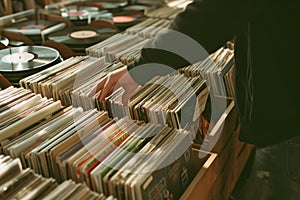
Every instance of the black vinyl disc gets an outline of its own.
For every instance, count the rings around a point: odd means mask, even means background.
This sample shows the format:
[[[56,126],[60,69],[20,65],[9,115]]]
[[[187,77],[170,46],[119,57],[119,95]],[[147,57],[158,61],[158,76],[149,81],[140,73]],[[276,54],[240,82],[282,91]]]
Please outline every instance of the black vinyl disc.
[[[101,27],[79,26],[81,27],[76,27],[63,30],[49,35],[47,39],[57,42],[62,43],[68,46],[75,51],[80,49],[85,52],[85,48],[102,41],[108,38],[117,33],[117,30],[111,28]]]
[[[0,50],[0,71],[12,84],[17,85],[20,79],[42,70],[48,67],[61,61],[60,55],[58,51],[52,48],[40,46],[24,46],[20,47],[16,47]]]
[[[115,25],[121,30],[125,30],[125,29],[138,23],[145,19],[143,12],[138,11],[132,12],[128,10],[126,12],[126,10],[121,12],[115,13],[113,15],[113,19],[112,19]]]

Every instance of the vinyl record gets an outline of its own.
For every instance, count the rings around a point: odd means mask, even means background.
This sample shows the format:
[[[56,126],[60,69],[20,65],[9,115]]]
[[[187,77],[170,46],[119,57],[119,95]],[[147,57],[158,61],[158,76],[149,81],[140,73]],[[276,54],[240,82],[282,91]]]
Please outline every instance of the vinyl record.
[[[113,18],[113,22],[116,24],[122,24],[131,23],[135,21],[135,18],[131,16],[121,15],[117,16],[114,16]]]
[[[48,39],[57,42],[62,43],[66,45],[71,48],[74,52],[85,52],[85,48],[86,48],[94,44],[102,41],[108,38],[117,33],[117,30],[110,28],[103,27],[103,28],[99,27],[81,26],[82,27],[77,27],[63,30],[49,35]]]
[[[113,21],[116,26],[121,30],[123,31],[124,30],[140,22],[141,20],[134,16],[126,15],[116,15],[113,17]]]
[[[68,6],[60,9],[61,15],[61,16],[69,19],[70,20],[87,20],[88,18],[89,17],[94,18],[98,15],[96,14],[100,14],[99,8],[95,7],[83,6],[79,6],[73,5],[75,6]]]
[[[20,47],[16,47],[0,50],[0,71],[12,84],[17,85],[19,80],[25,77],[42,70],[51,65],[57,63],[61,61],[60,55],[58,51],[52,48],[40,46],[24,46]]]
[[[144,13],[136,10],[135,11],[131,10],[125,10],[117,13],[115,13],[113,15],[113,21],[116,26],[120,29],[123,30],[140,22],[144,19]]]

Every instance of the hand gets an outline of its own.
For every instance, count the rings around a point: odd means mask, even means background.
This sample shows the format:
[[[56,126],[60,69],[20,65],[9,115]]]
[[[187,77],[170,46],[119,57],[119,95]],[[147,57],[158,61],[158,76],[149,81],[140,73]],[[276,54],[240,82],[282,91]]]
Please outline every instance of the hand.
[[[128,72],[127,67],[128,66],[123,67],[108,74],[107,77],[100,81],[96,87],[95,91],[92,92],[96,92],[95,93],[100,91],[100,95],[98,96],[98,100],[103,101],[104,101],[106,97],[113,93],[114,91],[120,87],[123,87],[125,91],[124,95],[123,93],[122,101],[124,105],[127,105],[129,101],[131,95],[139,85],[134,81]]]
[[[208,120],[201,114],[200,116],[199,125],[199,130],[201,134],[202,137],[205,138],[208,132],[210,124]]]

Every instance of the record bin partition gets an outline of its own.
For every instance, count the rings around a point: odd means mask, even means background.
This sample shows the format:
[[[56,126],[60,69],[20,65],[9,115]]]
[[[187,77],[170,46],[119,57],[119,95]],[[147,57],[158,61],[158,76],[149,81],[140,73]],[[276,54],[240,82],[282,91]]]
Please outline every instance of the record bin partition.
[[[215,199],[213,200],[228,199],[232,192],[245,165],[254,149],[254,146],[239,141],[239,125],[237,119],[237,112],[235,106],[234,101],[230,101],[229,105],[212,130],[208,135],[208,140],[205,147],[203,149],[209,148],[211,153],[209,158],[201,167],[193,180],[180,199],[185,200],[193,199],[208,200]],[[201,162],[198,157],[201,146],[194,144],[195,162]]]

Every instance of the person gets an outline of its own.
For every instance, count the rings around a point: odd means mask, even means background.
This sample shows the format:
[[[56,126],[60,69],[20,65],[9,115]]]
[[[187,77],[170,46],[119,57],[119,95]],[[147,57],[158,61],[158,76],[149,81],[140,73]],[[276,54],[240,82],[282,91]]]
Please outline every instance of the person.
[[[230,40],[234,38],[235,44],[235,100],[239,118],[240,128],[240,140],[257,146],[254,163],[247,187],[241,199],[298,199],[300,195],[300,130],[298,125],[300,109],[300,97],[299,93],[300,85],[296,68],[300,65],[300,59],[298,58],[300,42],[300,8],[299,1],[295,0],[286,1],[280,0],[205,0],[199,1],[197,0],[187,6],[184,12],[177,15],[170,28],[186,35],[199,43],[210,54]],[[137,86],[140,80],[137,74],[130,72],[139,66],[149,63],[159,63],[177,69],[192,63],[173,53],[154,48],[142,48],[141,59],[110,74],[108,78],[99,83],[96,90],[102,90],[98,99],[102,100],[111,93],[115,87],[123,86],[127,92],[124,97],[125,102]],[[169,34],[159,34],[154,40],[155,45],[163,41]],[[148,67],[154,72],[158,69],[149,64]]]

